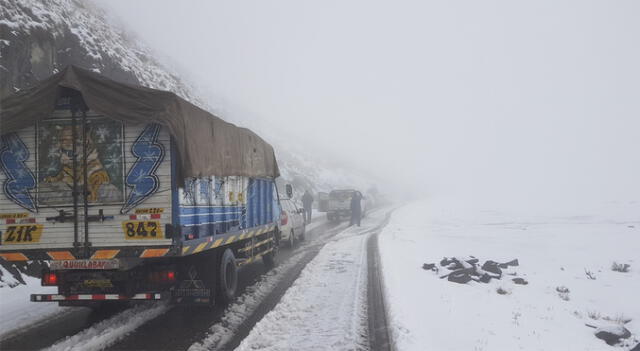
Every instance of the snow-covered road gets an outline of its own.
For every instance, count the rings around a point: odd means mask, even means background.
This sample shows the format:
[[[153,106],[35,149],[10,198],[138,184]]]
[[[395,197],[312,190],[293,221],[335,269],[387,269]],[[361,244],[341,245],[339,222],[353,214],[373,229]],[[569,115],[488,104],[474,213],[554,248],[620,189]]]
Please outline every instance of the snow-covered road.
[[[368,349],[367,341],[366,286],[367,281],[366,240],[371,229],[376,222],[373,220],[364,222],[362,227],[350,227],[332,239],[308,265],[277,306],[257,324],[236,350],[347,350]]]

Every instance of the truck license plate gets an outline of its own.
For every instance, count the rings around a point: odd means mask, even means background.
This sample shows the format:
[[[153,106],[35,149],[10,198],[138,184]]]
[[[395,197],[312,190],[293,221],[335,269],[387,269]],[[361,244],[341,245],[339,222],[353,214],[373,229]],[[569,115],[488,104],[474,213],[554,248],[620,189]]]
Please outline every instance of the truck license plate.
[[[58,260],[50,262],[50,269],[54,270],[93,269],[115,269],[119,268],[119,262],[116,258],[115,260]]]
[[[161,226],[159,221],[150,220],[146,220],[138,221],[133,220],[122,222],[122,226],[126,241],[127,240],[164,239],[164,235],[162,231]]]
[[[4,244],[25,244],[38,243],[42,235],[43,229],[43,224],[29,224],[27,225],[14,225],[8,226],[4,234],[2,242]]]

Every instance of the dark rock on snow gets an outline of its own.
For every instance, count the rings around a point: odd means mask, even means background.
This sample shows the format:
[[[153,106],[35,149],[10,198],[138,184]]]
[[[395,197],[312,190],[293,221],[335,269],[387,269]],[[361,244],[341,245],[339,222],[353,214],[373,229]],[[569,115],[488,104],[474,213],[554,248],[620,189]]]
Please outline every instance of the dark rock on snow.
[[[513,278],[512,281],[516,284],[523,285],[527,285],[528,283],[528,281],[527,281],[522,278]]]
[[[609,328],[605,330],[600,328],[596,329],[595,335],[596,337],[605,341],[609,345],[615,345],[620,342],[621,339],[625,339],[630,337],[631,335],[630,331],[624,327],[620,326],[619,328]]]

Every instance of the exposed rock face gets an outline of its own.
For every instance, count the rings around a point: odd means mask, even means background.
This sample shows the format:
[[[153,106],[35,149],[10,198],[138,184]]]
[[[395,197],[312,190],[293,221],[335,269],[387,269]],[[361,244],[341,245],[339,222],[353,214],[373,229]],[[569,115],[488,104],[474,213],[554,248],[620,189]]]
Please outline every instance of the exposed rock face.
[[[132,40],[109,24],[101,11],[79,0],[0,0],[0,69],[2,76],[0,83],[0,95],[4,96],[17,90],[26,88],[60,70],[67,65],[72,64],[99,72],[113,79],[132,84],[139,84],[159,89],[170,90],[192,102],[201,105],[184,84],[173,74],[154,60],[148,50]]]

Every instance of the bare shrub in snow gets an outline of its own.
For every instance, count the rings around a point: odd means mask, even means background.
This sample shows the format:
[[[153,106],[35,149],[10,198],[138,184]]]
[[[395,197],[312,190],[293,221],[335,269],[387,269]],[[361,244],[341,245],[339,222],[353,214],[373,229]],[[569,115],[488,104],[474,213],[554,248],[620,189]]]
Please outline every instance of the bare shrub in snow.
[[[557,291],[560,298],[565,301],[569,301],[570,300],[569,293],[570,292],[569,289],[564,286],[558,286],[560,287],[556,287],[556,291]]]
[[[519,312],[514,312],[513,314],[513,318],[514,324],[519,326],[519,318],[522,314]]]
[[[588,279],[592,280],[596,280],[595,274],[594,273],[590,271],[585,268],[585,273]]]
[[[587,314],[590,319],[597,320],[601,318],[601,316],[599,312],[595,311],[588,311]]]
[[[618,314],[613,317],[607,316],[603,316],[602,319],[605,320],[617,323],[618,324],[626,324],[632,321],[632,319],[625,316],[626,315],[621,314]]]

